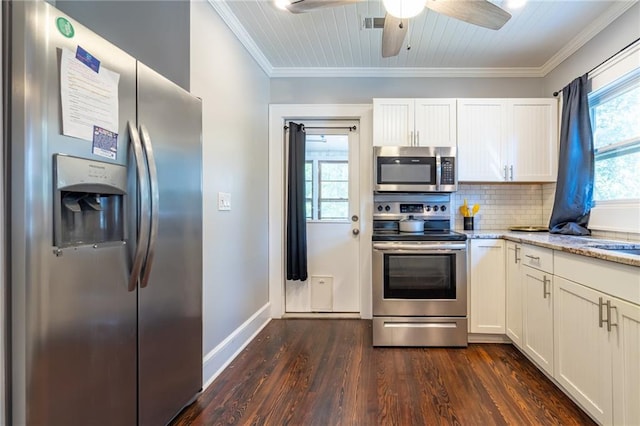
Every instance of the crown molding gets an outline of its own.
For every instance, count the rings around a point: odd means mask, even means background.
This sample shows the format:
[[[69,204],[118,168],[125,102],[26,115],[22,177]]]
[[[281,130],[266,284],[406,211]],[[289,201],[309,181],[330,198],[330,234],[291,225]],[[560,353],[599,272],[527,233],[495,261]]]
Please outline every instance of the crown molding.
[[[397,67],[320,67],[316,68],[274,67],[270,78],[303,77],[327,78],[332,77],[376,77],[380,78],[391,77],[401,77],[464,78],[527,77],[542,77],[541,69],[536,67],[508,68],[443,68]]]
[[[269,78],[289,78],[293,77],[312,78],[349,77],[391,77],[400,78],[421,77],[444,78],[493,78],[516,77],[541,78],[545,76],[630,8],[636,4],[639,0],[627,1],[614,1],[612,6],[575,37],[564,47],[550,58],[546,63],[539,67],[467,68],[432,68],[408,67],[274,67],[267,58],[228,6],[225,0],[207,0],[210,4],[243,45]]]
[[[255,42],[228,6],[225,1],[219,0],[208,0],[208,2],[214,9],[243,45],[258,64],[262,68],[266,75],[270,77],[273,72],[273,67],[270,62],[259,48]]]
[[[638,2],[635,0],[627,2],[614,1],[611,7],[596,19],[590,25],[586,27],[575,37],[569,42],[559,51],[555,54],[540,68],[543,77],[545,76],[573,54],[604,29]]]

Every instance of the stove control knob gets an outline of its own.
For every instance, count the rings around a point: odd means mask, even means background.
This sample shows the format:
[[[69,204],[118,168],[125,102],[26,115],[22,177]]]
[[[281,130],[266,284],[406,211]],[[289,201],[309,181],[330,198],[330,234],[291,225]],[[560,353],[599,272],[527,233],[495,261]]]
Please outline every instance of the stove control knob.
[[[446,212],[447,207],[444,205],[443,204],[440,208],[440,210],[444,212],[445,210]]]
[[[387,210],[387,212],[391,210],[390,206],[388,205],[386,205],[385,210],[386,212]]]
[[[431,210],[431,206],[426,206],[425,209],[426,212],[430,212]]]
[[[382,205],[378,205],[377,209],[380,213],[381,211],[382,213],[383,207]]]
[[[439,209],[439,208],[436,204],[434,207],[433,205],[433,209],[436,213]]]

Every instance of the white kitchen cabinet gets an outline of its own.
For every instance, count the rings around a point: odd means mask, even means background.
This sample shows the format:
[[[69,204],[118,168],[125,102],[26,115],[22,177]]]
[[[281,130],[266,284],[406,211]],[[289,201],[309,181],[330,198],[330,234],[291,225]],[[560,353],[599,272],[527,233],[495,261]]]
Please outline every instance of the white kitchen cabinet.
[[[378,98],[373,100],[374,112],[374,123],[373,146],[456,146],[456,99],[390,99]]]
[[[522,347],[522,335],[523,327],[522,306],[523,302],[522,291],[522,273],[521,250],[521,245],[507,240],[506,245],[505,267],[506,279],[506,333],[513,343],[520,348]]]
[[[470,291],[470,333],[505,334],[505,270],[504,241],[500,239],[471,239],[470,244],[470,281],[469,285]]]
[[[457,104],[458,147],[459,181],[504,182],[544,182],[556,180],[558,136],[557,99],[458,99]]]
[[[555,256],[554,322],[554,354],[555,380],[586,410],[602,424],[626,425],[640,425],[640,291],[640,268],[559,252],[555,252]]]
[[[622,425],[640,425],[640,306],[612,297],[612,304],[615,308],[617,326],[614,331],[618,334],[613,336],[613,407],[614,411],[613,415],[614,423]]]
[[[553,375],[553,305],[552,300],[553,274],[524,265],[522,269],[523,301],[523,350],[544,370],[549,374]]]
[[[481,181],[492,182],[505,180],[504,167],[506,165],[505,156],[507,126],[506,101],[502,99],[459,99],[457,105],[458,147],[458,181]]]
[[[600,310],[599,299],[603,294],[589,288],[572,282],[560,277],[555,277],[554,332],[555,356],[555,378],[600,424],[611,424],[613,419],[612,376],[612,360],[611,341],[614,336],[598,324]]]

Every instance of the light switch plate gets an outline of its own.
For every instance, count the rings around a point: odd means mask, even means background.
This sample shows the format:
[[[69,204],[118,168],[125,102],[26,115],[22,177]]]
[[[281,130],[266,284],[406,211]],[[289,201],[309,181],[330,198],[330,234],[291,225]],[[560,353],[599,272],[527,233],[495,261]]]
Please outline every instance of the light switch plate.
[[[219,192],[218,195],[218,210],[221,211],[230,211],[231,209],[231,194],[229,193]]]

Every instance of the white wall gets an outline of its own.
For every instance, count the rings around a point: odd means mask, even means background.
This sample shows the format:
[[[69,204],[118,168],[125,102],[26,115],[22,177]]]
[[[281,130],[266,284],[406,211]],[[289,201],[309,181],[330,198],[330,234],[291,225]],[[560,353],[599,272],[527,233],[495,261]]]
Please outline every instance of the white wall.
[[[555,91],[559,91],[574,79],[595,67],[640,37],[640,2],[632,7],[617,19],[549,73],[544,79],[544,86],[545,96],[550,96]]]
[[[272,78],[271,83],[271,103],[294,104],[306,103],[310,104],[353,103],[372,103],[372,98],[399,97],[412,98],[423,97],[427,98],[484,97],[551,97],[551,93],[545,93],[543,89],[543,80],[539,78]]]
[[[206,1],[193,1],[191,7],[191,58],[190,69],[191,93],[203,99],[203,266],[203,320],[204,379],[207,383],[217,372],[267,320],[269,315],[268,302],[268,161],[268,123],[269,79]],[[217,192],[231,193],[231,211],[217,211]]]

